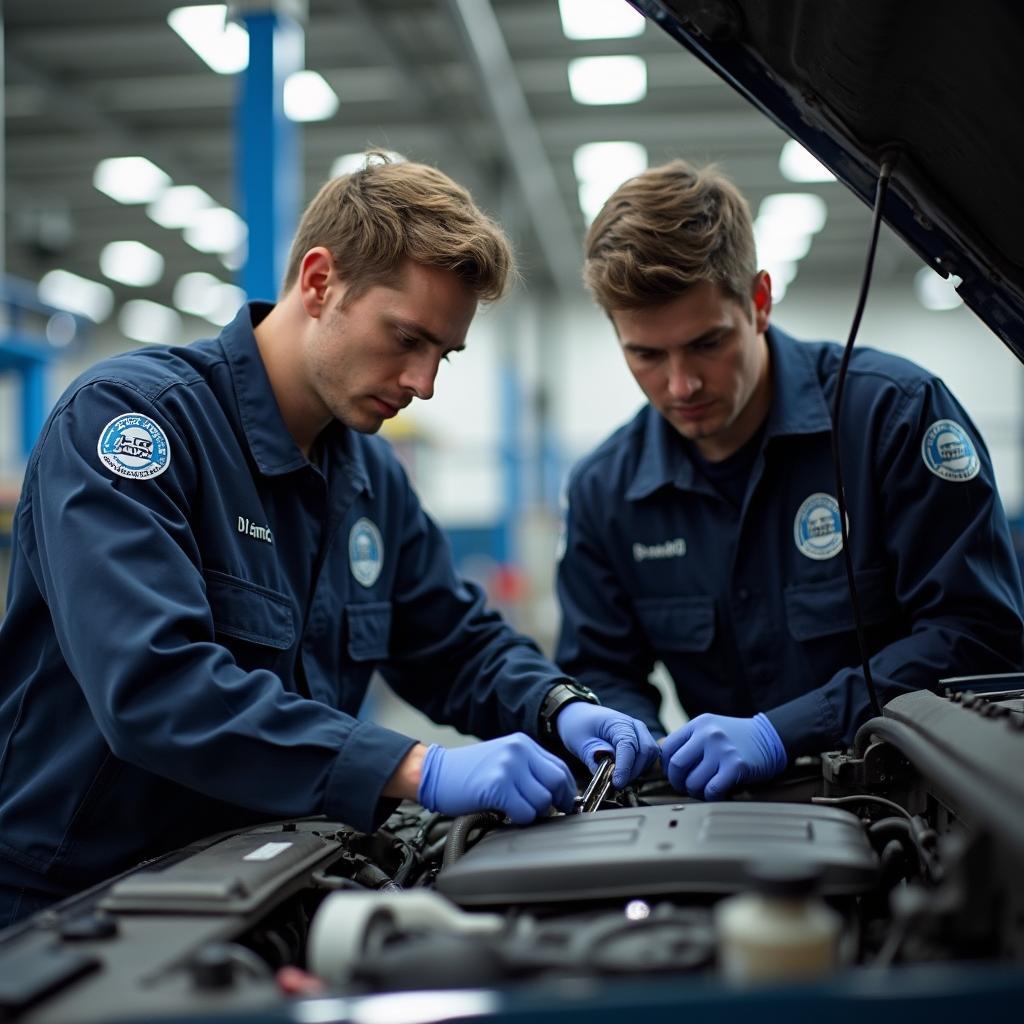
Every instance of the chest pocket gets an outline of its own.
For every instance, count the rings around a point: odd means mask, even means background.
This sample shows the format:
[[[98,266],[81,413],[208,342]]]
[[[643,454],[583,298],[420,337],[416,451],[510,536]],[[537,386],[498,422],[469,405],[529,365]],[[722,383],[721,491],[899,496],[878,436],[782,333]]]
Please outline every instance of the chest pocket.
[[[670,598],[636,600],[635,606],[636,614],[653,649],[658,653],[667,651],[690,652],[707,651],[711,645],[715,629],[715,613],[713,597],[706,595],[689,595]]]
[[[347,605],[345,611],[348,630],[348,639],[347,648],[349,657],[354,661],[359,662],[385,659],[389,656],[392,610],[390,602],[372,602]]]
[[[215,570],[204,570],[204,576],[216,633],[254,644],[281,650],[289,649],[295,641],[295,629],[291,605],[285,594]]]
[[[794,640],[805,641],[854,630],[853,614],[846,576],[822,582],[793,585],[786,588],[784,595],[789,630]],[[854,573],[865,626],[879,625],[899,616],[899,608],[893,596],[886,569],[879,567]]]

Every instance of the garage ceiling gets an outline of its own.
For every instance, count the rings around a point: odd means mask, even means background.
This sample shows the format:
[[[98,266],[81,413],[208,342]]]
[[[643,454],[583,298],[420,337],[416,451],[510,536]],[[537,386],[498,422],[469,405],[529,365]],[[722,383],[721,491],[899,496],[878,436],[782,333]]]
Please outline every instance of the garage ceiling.
[[[829,215],[793,288],[808,289],[827,281],[852,284],[861,272],[869,221],[866,209],[839,184],[795,185],[784,180],[777,165],[785,136],[654,25],[637,38],[573,41],[563,35],[556,0],[489,0],[473,1],[493,12],[527,106],[528,128],[551,172],[546,220],[564,224],[574,267],[567,269],[537,237],[537,198],[525,195],[507,154],[524,139],[504,135],[493,114],[459,14],[460,0],[309,0],[305,65],[321,73],[341,99],[332,119],[302,125],[306,200],[325,179],[336,156],[374,143],[439,166],[470,187],[480,202],[503,220],[515,238],[529,289],[539,295],[576,276],[578,242],[584,230],[572,160],[575,147],[591,141],[632,140],[646,146],[652,164],[680,155],[700,162],[718,160],[756,206],[765,195],[778,191],[814,191],[827,200]],[[92,0],[88,3],[6,0],[3,5],[6,63],[6,272],[33,280],[58,267],[102,281],[97,254],[111,240],[136,239],[164,254],[165,270],[160,282],[144,289],[113,285],[118,302],[143,297],[170,305],[174,283],[183,272],[203,270],[231,280],[217,256],[199,253],[184,242],[180,232],[160,227],[146,216],[145,207],[120,205],[92,187],[93,168],[104,157],[142,154],[164,169],[177,184],[197,184],[223,205],[233,206],[234,79],[211,72],[166,24],[174,0]],[[636,53],[647,61],[648,91],[641,103],[582,107],[569,94],[566,64],[576,56]],[[920,262],[902,243],[888,236],[879,252],[878,277],[907,287]]]

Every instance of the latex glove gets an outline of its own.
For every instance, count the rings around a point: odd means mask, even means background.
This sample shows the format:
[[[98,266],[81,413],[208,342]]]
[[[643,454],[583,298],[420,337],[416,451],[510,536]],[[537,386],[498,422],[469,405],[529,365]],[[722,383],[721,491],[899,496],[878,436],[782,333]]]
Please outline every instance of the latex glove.
[[[670,784],[678,791],[686,791],[692,796],[709,800],[721,799],[737,784],[771,778],[783,770],[787,762],[786,752],[778,733],[765,715],[759,713],[752,718],[729,717],[703,713],[668,736],[664,742],[662,754]]]
[[[575,781],[567,766],[525,734],[515,734],[463,747],[447,749],[435,744],[430,746],[424,760],[417,798],[426,809],[452,816],[483,810],[501,811],[516,824],[527,824],[547,812],[552,805],[566,812],[572,811],[576,790]]]
[[[577,701],[563,706],[555,721],[555,727],[564,745],[592,771],[597,770],[596,754],[601,751],[612,751],[615,761],[612,783],[616,788],[622,788],[653,764],[662,752],[644,723],[615,710],[581,701]]]

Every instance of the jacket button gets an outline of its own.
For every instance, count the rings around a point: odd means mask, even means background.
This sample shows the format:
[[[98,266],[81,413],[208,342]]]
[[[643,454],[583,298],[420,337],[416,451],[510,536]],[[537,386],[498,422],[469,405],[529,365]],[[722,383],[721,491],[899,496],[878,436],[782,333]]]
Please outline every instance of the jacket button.
[[[750,591],[746,588],[740,588],[737,592],[737,597],[741,602],[745,602],[749,600],[750,596]]]

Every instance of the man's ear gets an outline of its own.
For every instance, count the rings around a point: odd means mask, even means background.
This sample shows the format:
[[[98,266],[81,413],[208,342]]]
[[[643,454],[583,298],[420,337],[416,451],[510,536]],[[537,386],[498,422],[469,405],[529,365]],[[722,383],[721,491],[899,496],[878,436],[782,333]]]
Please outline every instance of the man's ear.
[[[755,276],[752,288],[752,300],[754,312],[754,325],[757,333],[762,335],[768,326],[772,305],[771,279],[767,271],[761,270]]]
[[[297,283],[301,300],[306,313],[313,318],[319,318],[327,308],[329,296],[336,292],[340,283],[334,266],[334,262],[329,250],[322,246],[317,246],[306,252],[301,261]]]

